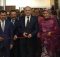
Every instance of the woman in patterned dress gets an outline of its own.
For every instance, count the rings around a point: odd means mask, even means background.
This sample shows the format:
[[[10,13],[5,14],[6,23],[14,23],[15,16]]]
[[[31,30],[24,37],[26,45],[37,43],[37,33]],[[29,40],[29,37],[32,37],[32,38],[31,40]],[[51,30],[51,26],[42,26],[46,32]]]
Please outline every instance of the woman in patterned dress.
[[[58,32],[58,27],[56,19],[56,17],[50,14],[51,13],[47,10],[44,10],[43,13],[43,17],[40,17],[39,15],[38,20],[39,28],[42,27],[42,31],[40,32],[39,33],[43,46],[45,47],[47,51],[49,56],[51,57],[55,57],[56,56],[55,51],[56,53],[57,40],[58,34],[57,36]]]

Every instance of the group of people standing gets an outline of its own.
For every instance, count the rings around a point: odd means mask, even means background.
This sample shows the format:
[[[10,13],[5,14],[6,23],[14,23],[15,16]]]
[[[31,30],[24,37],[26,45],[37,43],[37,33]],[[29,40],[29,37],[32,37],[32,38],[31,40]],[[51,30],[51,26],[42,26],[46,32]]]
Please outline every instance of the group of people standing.
[[[17,16],[17,14],[15,10],[11,10],[10,13],[10,17],[7,17],[7,14],[5,10],[1,10],[0,13],[0,57],[43,57],[44,54],[44,57],[46,56],[53,57],[59,57],[60,52],[60,48],[59,44],[60,40],[59,26],[57,21],[57,17],[51,14],[52,13],[48,10],[44,10],[42,13],[44,14],[41,16],[34,16],[32,15],[32,11],[31,7],[28,6],[24,8],[24,15],[20,16]]]

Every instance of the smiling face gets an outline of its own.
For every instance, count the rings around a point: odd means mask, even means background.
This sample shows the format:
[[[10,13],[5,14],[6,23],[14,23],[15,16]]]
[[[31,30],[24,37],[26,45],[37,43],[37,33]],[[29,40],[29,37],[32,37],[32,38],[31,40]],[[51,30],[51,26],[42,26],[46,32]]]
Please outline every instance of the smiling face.
[[[0,17],[2,21],[6,19],[6,12],[1,12],[0,15]]]
[[[10,15],[12,19],[16,19],[17,15],[18,14],[14,11],[10,13]]]
[[[31,8],[29,7],[25,7],[24,10],[24,12],[26,16],[30,16],[31,14]]]

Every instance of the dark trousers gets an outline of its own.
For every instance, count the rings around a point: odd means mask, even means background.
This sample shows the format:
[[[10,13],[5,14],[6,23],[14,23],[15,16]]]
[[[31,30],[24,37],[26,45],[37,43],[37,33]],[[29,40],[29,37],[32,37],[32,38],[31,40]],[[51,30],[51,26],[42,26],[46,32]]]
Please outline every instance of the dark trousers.
[[[35,39],[38,41],[35,41],[35,47],[36,45],[35,52],[36,52],[35,55],[36,53],[35,57],[41,57],[42,49],[42,44],[40,38]]]
[[[0,57],[4,57],[2,56],[6,57],[10,57],[10,49],[6,47],[4,47],[0,49]]]
[[[20,57],[32,57],[33,55],[32,43],[32,39],[23,38],[21,39],[20,40]]]
[[[19,45],[20,47],[19,43],[20,39],[18,39],[14,41],[13,47],[10,51],[10,57],[20,57],[19,48],[20,50]]]
[[[60,57],[60,48],[56,53],[56,57]]]

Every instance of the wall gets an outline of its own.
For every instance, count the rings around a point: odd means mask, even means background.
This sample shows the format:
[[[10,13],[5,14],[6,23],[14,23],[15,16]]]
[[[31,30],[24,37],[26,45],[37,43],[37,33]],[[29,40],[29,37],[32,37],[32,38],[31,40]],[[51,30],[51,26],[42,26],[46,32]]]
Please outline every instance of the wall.
[[[35,8],[50,8],[51,7],[50,2],[50,0],[6,0],[6,5],[16,5],[16,8],[28,6]]]

